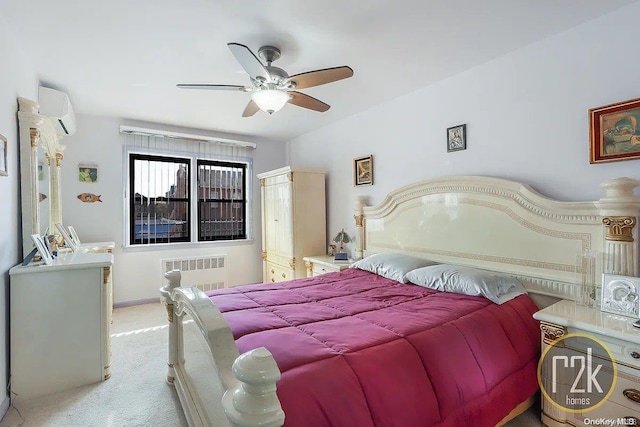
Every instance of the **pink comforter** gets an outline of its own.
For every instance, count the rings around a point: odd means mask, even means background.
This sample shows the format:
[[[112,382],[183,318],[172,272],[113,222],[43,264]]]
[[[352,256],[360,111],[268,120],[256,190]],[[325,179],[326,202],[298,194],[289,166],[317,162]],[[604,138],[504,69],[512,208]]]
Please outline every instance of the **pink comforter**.
[[[537,391],[536,366],[539,353],[539,329],[531,315],[538,309],[526,294],[499,306],[483,298],[438,292],[410,284],[402,284],[361,270],[349,269],[342,272],[282,283],[245,286],[210,293],[212,299],[229,323],[241,353],[263,345],[271,351],[282,373],[277,392],[286,415],[285,426],[294,427],[332,426],[339,427],[394,426],[400,427],[453,426],[493,426],[508,414],[510,410]]]

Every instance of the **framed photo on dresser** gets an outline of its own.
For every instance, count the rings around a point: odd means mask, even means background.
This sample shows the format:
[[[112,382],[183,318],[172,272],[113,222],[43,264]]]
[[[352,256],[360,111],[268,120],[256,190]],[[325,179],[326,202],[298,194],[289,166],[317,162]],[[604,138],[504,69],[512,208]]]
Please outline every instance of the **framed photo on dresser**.
[[[46,244],[42,237],[38,234],[32,234],[31,238],[40,255],[45,264],[49,265],[49,264],[53,263],[53,257],[48,249]]]
[[[640,318],[640,278],[608,274],[603,275],[602,293],[601,310],[609,313],[636,318]]]

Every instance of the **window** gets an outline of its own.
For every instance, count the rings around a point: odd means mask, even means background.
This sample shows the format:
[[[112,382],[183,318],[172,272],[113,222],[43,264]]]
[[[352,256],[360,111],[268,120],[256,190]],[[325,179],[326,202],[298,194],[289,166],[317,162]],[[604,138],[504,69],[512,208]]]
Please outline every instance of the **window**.
[[[121,125],[120,131],[124,138],[123,153],[125,176],[123,181],[125,198],[123,241],[125,247],[135,247],[143,250],[161,246],[206,244],[214,245],[220,242],[252,241],[252,161],[256,143],[207,136],[127,126]]]
[[[130,154],[130,222],[130,244],[141,244],[183,242],[190,242],[190,158],[167,157],[138,154]]]
[[[246,239],[246,230],[245,221],[247,204],[245,199],[246,189],[246,165],[237,163],[215,161],[197,160],[198,172],[198,241]]]
[[[247,239],[247,163],[199,159],[195,157],[175,157],[134,153],[129,153],[129,232],[131,245],[145,245],[161,243],[197,242]],[[197,171],[196,179],[192,180],[191,168],[194,162]],[[192,240],[192,232],[197,238]]]

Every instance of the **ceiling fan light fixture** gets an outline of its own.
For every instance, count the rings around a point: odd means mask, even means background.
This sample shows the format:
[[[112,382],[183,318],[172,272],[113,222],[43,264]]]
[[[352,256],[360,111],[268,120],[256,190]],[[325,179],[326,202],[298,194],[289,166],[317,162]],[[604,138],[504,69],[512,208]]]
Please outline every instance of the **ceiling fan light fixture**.
[[[281,110],[291,97],[289,94],[283,91],[275,89],[263,89],[252,93],[252,99],[258,107],[261,110],[270,114]]]

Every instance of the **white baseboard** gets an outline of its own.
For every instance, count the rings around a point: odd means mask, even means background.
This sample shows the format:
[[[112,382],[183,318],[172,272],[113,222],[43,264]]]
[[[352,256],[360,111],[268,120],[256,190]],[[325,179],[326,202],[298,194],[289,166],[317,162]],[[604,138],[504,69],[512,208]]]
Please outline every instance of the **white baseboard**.
[[[120,302],[114,303],[114,308],[119,308],[139,305],[153,303],[157,303],[161,302],[159,297],[154,297],[156,298],[149,298],[137,300]]]
[[[10,398],[7,396],[5,396],[5,397],[1,404],[0,405],[0,419],[2,419],[4,417],[8,410],[10,406],[11,402]]]

